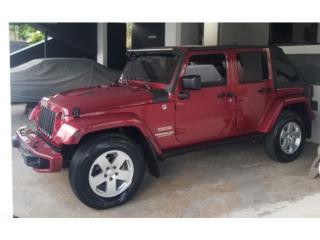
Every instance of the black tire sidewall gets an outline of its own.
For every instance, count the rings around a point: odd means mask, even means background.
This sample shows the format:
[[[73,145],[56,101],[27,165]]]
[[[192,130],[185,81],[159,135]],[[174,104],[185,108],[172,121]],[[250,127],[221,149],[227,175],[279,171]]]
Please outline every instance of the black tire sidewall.
[[[73,190],[81,201],[90,207],[97,209],[104,209],[113,207],[124,203],[130,199],[134,194],[136,192],[142,181],[144,176],[145,166],[142,151],[141,153],[140,147],[128,140],[123,138],[105,137],[107,138],[101,138],[91,142],[85,143],[74,156],[71,162],[69,172],[70,182]],[[126,190],[117,196],[108,198],[102,197],[94,193],[89,184],[89,171],[95,159],[102,154],[111,150],[117,150],[122,151],[129,155],[132,161],[134,169],[134,172],[131,184]]]
[[[300,118],[299,116],[294,113],[288,112],[284,112],[281,116],[276,124],[276,125],[272,133],[272,141],[274,152],[277,157],[277,161],[285,163],[290,162],[296,159],[301,153],[303,149],[305,141],[305,128],[303,122]],[[300,145],[298,149],[292,154],[288,154],[284,152],[281,148],[280,143],[280,135],[283,128],[288,122],[294,122],[298,124],[301,130],[301,135],[302,137]]]

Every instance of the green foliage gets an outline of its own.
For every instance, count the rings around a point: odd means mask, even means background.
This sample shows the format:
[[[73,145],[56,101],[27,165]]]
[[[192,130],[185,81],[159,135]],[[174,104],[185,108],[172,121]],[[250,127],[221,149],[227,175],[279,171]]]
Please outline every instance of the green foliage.
[[[21,40],[25,41],[29,44],[33,44],[42,40],[44,40],[44,35],[41,31],[37,30],[28,24],[20,23],[10,23],[9,27],[10,33],[10,40]]]
[[[44,34],[40,31],[37,31],[30,33],[29,36],[26,41],[27,41],[28,44],[31,44],[44,40]]]
[[[127,27],[126,40],[126,45],[127,49],[131,49],[132,45],[132,23],[127,23]]]

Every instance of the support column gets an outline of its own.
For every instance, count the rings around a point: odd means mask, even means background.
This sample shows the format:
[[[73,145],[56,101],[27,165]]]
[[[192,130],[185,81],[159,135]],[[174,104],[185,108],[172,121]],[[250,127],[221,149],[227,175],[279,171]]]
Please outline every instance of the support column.
[[[208,46],[214,46],[218,45],[218,23],[212,23],[206,22],[208,23],[204,23],[204,30],[203,45]]]
[[[44,33],[44,58],[47,58],[47,45],[48,35],[46,30]]]
[[[317,37],[317,43],[320,43],[320,23],[318,23]]]
[[[165,23],[165,46],[177,46],[181,45],[181,23]]]
[[[107,61],[108,57],[107,52],[108,45],[107,47],[108,40],[107,42],[107,23],[97,23],[97,62],[103,65],[107,66],[108,62]]]

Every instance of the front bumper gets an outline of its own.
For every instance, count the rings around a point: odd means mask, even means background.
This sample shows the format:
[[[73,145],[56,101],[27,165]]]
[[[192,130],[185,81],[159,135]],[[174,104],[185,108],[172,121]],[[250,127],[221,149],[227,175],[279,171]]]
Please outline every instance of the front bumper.
[[[57,172],[61,170],[63,165],[63,156],[60,152],[53,150],[51,146],[48,144],[32,130],[26,127],[18,128],[17,134],[12,138],[12,143],[13,147],[18,148],[24,159],[25,165],[32,167],[35,171],[40,172]]]

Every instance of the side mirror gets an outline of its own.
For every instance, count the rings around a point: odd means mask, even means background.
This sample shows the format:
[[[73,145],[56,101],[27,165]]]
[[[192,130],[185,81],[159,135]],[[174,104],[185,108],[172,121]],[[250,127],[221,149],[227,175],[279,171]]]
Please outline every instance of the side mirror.
[[[184,76],[182,80],[182,86],[184,89],[193,90],[200,90],[201,88],[201,77],[198,75],[186,75],[188,76]]]

